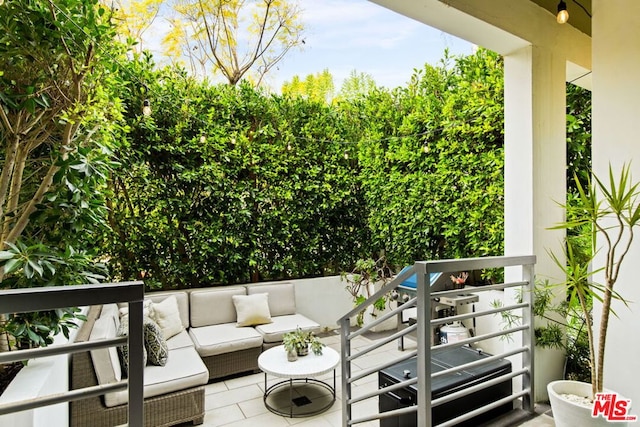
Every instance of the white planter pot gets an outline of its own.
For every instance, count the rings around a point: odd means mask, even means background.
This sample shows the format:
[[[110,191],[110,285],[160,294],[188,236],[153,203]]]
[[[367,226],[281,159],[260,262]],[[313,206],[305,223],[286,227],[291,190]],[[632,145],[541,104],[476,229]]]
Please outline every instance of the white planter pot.
[[[614,425],[618,427],[628,426],[628,422],[617,422],[613,423],[600,416],[596,418],[592,418],[592,405],[585,406],[565,399],[560,395],[565,394],[571,394],[586,397],[591,395],[591,384],[577,381],[560,380],[551,382],[547,385],[547,389],[552,408],[553,416],[556,427],[570,427],[609,426]],[[610,392],[608,389],[604,391]]]

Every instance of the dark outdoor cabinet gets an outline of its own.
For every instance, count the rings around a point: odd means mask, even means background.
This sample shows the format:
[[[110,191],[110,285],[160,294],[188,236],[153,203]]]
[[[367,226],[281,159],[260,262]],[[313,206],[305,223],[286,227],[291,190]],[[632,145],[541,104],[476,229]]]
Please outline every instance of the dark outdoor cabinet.
[[[432,379],[431,398],[435,399],[489,380],[511,372],[511,363],[507,360],[501,359],[483,365]],[[512,394],[512,379],[507,380],[438,406],[432,409],[432,424],[436,425],[452,419],[478,408],[508,396]],[[432,372],[437,372],[488,357],[486,353],[466,347],[443,350],[432,355]],[[379,402],[380,413],[418,404],[417,384],[380,395]],[[408,370],[410,377],[417,375],[417,359],[413,358],[379,371],[379,387],[383,388],[405,380],[405,374]],[[380,427],[411,427],[417,425],[417,412],[404,415],[380,419]],[[513,403],[509,402],[458,425],[475,426],[512,410]]]

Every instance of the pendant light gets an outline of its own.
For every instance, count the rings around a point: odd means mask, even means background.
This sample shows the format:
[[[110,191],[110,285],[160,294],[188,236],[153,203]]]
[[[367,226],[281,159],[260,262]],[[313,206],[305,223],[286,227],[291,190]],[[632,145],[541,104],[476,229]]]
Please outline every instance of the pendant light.
[[[569,18],[569,14],[567,10],[567,6],[565,1],[561,0],[560,1],[557,7],[557,13],[556,20],[557,18],[557,23],[562,24],[566,23],[567,22]]]

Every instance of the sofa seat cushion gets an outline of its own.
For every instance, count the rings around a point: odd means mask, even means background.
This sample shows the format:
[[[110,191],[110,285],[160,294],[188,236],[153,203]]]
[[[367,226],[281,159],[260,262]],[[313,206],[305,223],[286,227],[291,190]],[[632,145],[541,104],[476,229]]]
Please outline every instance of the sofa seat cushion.
[[[190,347],[194,347],[193,341],[191,339],[187,330],[182,330],[181,332],[175,335],[167,340],[166,341],[169,351],[179,348]]]
[[[251,327],[237,327],[235,322],[230,323],[206,326],[190,329],[189,333],[195,345],[196,351],[203,357],[212,356],[262,346],[262,335]]]
[[[171,351],[167,362],[164,367],[150,365],[144,368],[144,398],[154,397],[168,393],[187,389],[208,383],[209,372],[193,346],[176,349]],[[124,390],[105,394],[105,406],[110,407],[117,406],[126,403],[128,399],[128,390]]]
[[[298,326],[303,330],[317,332],[320,330],[320,325],[312,320],[300,314],[291,314],[293,315],[276,316],[272,317],[272,323],[256,326],[255,328],[262,336],[265,343],[276,343],[282,341],[283,335],[285,333],[295,331]]]

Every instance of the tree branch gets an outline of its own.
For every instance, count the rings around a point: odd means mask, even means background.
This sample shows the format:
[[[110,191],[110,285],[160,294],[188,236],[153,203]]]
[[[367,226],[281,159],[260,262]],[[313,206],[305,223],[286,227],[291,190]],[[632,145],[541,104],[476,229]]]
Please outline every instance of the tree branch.
[[[7,129],[10,134],[14,134],[15,132],[7,116],[3,106],[0,103],[0,119],[1,117],[3,123]]]
[[[53,163],[49,169],[46,175],[43,179],[38,189],[23,211],[18,220],[13,227],[2,243],[6,244],[7,242],[14,243],[23,231],[27,224],[28,224],[30,215],[36,210],[36,205],[41,203],[45,195],[49,190],[52,185],[54,176],[60,168]]]

